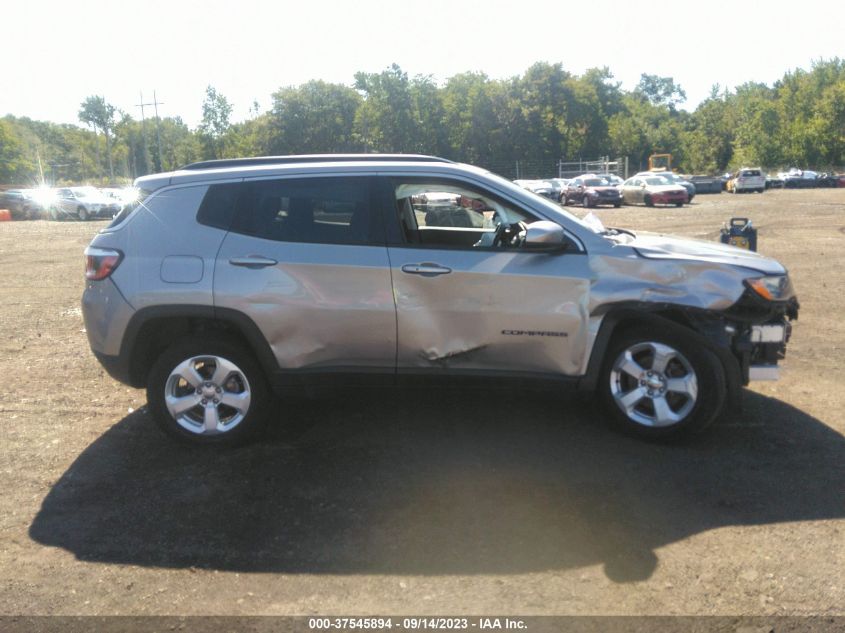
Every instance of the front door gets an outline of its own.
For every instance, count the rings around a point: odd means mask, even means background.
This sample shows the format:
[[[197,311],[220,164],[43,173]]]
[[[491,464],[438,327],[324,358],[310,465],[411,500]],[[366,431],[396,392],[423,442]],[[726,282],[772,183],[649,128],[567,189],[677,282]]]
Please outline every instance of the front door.
[[[390,179],[391,207],[386,213],[394,213],[402,236],[389,247],[397,312],[398,335],[398,372],[443,371],[537,372],[576,375],[582,365],[587,343],[589,272],[585,253],[540,253],[527,251],[520,243],[522,225],[539,219],[488,192],[452,180]],[[502,225],[512,228],[503,232]]]

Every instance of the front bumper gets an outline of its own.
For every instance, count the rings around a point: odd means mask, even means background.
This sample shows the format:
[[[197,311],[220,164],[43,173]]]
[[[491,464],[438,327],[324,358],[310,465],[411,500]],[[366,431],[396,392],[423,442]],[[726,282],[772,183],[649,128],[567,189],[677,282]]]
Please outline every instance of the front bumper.
[[[677,193],[670,193],[652,194],[652,201],[656,204],[666,204],[687,203],[689,198],[686,192],[681,192]]]

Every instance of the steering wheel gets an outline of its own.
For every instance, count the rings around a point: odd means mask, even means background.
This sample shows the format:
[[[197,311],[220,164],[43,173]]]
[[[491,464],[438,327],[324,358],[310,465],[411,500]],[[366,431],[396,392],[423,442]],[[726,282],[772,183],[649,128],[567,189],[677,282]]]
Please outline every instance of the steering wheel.
[[[501,246],[505,244],[505,240],[510,228],[510,224],[503,221],[499,223],[496,227],[493,239],[492,246],[497,247]]]
[[[514,223],[507,223],[503,222],[498,225],[494,234],[493,243],[493,247],[501,246],[506,247],[518,246],[519,235],[527,230],[525,223],[521,221]]]

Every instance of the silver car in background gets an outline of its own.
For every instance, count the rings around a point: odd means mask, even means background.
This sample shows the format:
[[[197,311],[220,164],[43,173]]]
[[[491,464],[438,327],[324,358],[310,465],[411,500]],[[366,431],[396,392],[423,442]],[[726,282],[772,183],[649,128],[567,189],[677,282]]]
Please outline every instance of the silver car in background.
[[[282,418],[273,398],[325,385],[331,388],[412,384],[422,380],[452,389],[479,382],[487,390],[528,383],[596,393],[608,421],[643,437],[671,437],[701,430],[733,403],[748,380],[776,378],[798,305],[786,270],[778,262],[753,252],[718,244],[603,227],[593,216],[584,222],[556,204],[482,169],[433,157],[406,155],[324,155],[208,161],[136,180],[140,196],[95,237],[85,252],[87,282],[81,303],[91,349],[110,374],[126,384],[145,388],[153,418],[171,436],[196,443],[236,443],[255,435],[271,417]]]
[[[96,217],[111,217],[120,211],[121,207],[120,203],[104,194],[93,186],[74,187],[60,188],[56,190],[56,196],[50,208],[50,214],[53,219],[61,219],[65,217],[74,217],[84,221]]]

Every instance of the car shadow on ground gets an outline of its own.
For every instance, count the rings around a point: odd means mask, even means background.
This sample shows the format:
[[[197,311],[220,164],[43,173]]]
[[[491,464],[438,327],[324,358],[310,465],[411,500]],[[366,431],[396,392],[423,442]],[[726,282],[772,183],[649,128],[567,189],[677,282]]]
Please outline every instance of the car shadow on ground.
[[[618,583],[648,578],[657,566],[656,548],[716,527],[845,517],[845,438],[817,420],[780,401],[748,392],[743,414],[680,446],[647,443],[609,432],[592,406],[550,395],[492,392],[468,397],[455,394],[396,392],[380,396],[361,395],[279,404],[279,423],[262,442],[232,450],[203,450],[177,446],[156,429],[144,409],[127,416],[86,449],[49,492],[29,531],[37,543],[64,548],[83,561],[260,572],[355,574],[438,574],[519,573],[603,563],[607,576]]]

